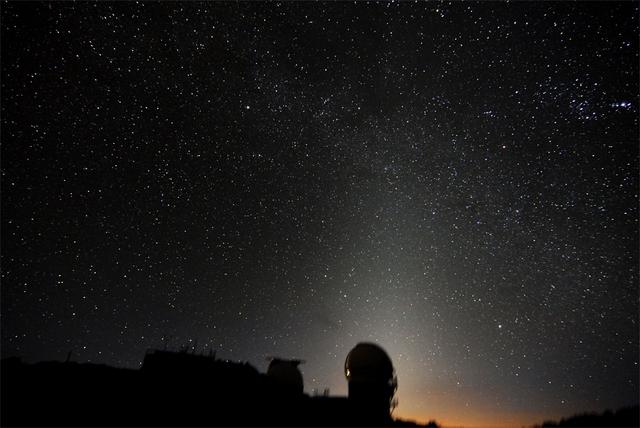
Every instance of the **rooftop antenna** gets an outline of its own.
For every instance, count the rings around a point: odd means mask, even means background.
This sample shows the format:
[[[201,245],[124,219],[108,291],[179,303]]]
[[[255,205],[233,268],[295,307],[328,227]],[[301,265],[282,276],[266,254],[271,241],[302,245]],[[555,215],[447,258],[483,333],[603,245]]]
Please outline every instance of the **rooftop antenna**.
[[[69,350],[66,358],[65,363],[69,363],[72,355],[72,350]]]

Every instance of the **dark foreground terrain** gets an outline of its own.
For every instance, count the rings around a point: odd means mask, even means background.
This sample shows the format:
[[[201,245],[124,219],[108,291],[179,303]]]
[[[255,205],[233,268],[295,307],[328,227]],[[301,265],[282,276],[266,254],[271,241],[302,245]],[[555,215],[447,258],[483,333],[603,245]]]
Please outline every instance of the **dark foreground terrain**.
[[[217,359],[213,356],[195,355],[184,352],[155,351],[146,355],[142,368],[138,370],[116,368],[104,365],[69,362],[45,362],[26,364],[16,358],[2,360],[2,426],[287,426],[417,426],[412,423],[392,419],[390,415],[372,412],[366,407],[355,405],[348,397],[310,396],[302,392],[301,385],[288,381],[289,372],[279,377],[260,373],[249,364]]]
[[[290,361],[282,361],[284,369],[261,373],[248,363],[240,363],[184,352],[152,351],[147,354],[140,370],[118,368],[97,364],[53,361],[27,364],[15,357],[2,360],[1,373],[1,426],[421,426],[412,422],[393,419],[386,408],[376,412],[373,406],[349,398],[324,395],[310,396],[302,392],[302,379],[296,365],[289,365]],[[557,422],[547,421],[534,428],[571,427],[639,427],[639,409],[637,405],[599,414],[587,413],[566,418]],[[434,421],[425,426],[433,428],[438,426]]]
[[[540,426],[543,428],[568,427],[580,427],[584,428],[599,427],[636,427],[640,426],[640,407],[637,405],[622,408],[615,411],[608,410],[602,413],[585,413],[572,416],[568,418],[564,418],[557,422],[553,421],[546,421]]]

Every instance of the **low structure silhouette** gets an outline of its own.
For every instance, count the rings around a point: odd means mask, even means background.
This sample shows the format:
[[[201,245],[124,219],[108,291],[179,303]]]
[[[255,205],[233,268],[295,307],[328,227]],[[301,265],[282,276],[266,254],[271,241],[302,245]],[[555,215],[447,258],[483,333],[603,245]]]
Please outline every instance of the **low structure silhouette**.
[[[303,379],[299,369],[300,360],[271,359],[267,373],[261,373],[249,364],[218,359],[215,354],[199,355],[186,351],[148,350],[140,370],[118,368],[97,364],[70,362],[42,362],[28,365],[16,357],[2,360],[2,425],[21,426],[310,426],[417,426],[411,422],[395,420],[390,415],[397,383],[392,363],[385,351],[373,344],[360,343],[350,352],[345,363],[345,374],[349,384],[349,397],[308,395],[303,392]]]
[[[271,381],[274,388],[277,388],[280,394],[290,396],[295,396],[303,394],[303,390],[304,388],[302,375],[297,366],[304,361],[298,360],[288,360],[277,358],[272,358],[267,371],[267,376]]]

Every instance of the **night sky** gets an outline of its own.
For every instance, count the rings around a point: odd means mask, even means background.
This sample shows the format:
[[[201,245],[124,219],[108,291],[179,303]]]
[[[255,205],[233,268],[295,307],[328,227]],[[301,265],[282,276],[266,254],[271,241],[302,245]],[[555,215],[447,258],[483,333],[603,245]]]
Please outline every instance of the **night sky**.
[[[301,3],[68,3],[3,2],[1,6],[2,132],[2,356],[19,355],[29,361],[71,359],[138,368],[147,348],[193,346],[233,360],[247,360],[264,372],[268,356],[302,358],[306,392],[329,387],[333,395],[347,394],[342,365],[349,350],[360,340],[382,344],[394,361],[399,381],[397,416],[447,424],[532,424],[545,419],[633,404],[639,395],[638,201],[639,21],[638,2]]]

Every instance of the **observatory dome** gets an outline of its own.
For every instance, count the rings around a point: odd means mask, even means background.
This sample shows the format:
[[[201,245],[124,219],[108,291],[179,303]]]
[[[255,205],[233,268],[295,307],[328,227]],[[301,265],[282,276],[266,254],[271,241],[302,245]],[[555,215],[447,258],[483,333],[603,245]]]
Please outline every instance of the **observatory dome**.
[[[266,374],[282,388],[290,392],[295,393],[302,394],[303,390],[303,378],[298,366],[302,362],[299,360],[286,360],[275,358],[270,363]]]
[[[387,383],[392,382],[394,378],[394,370],[391,359],[381,347],[372,343],[359,343],[348,353],[345,363],[345,375],[348,382]]]

